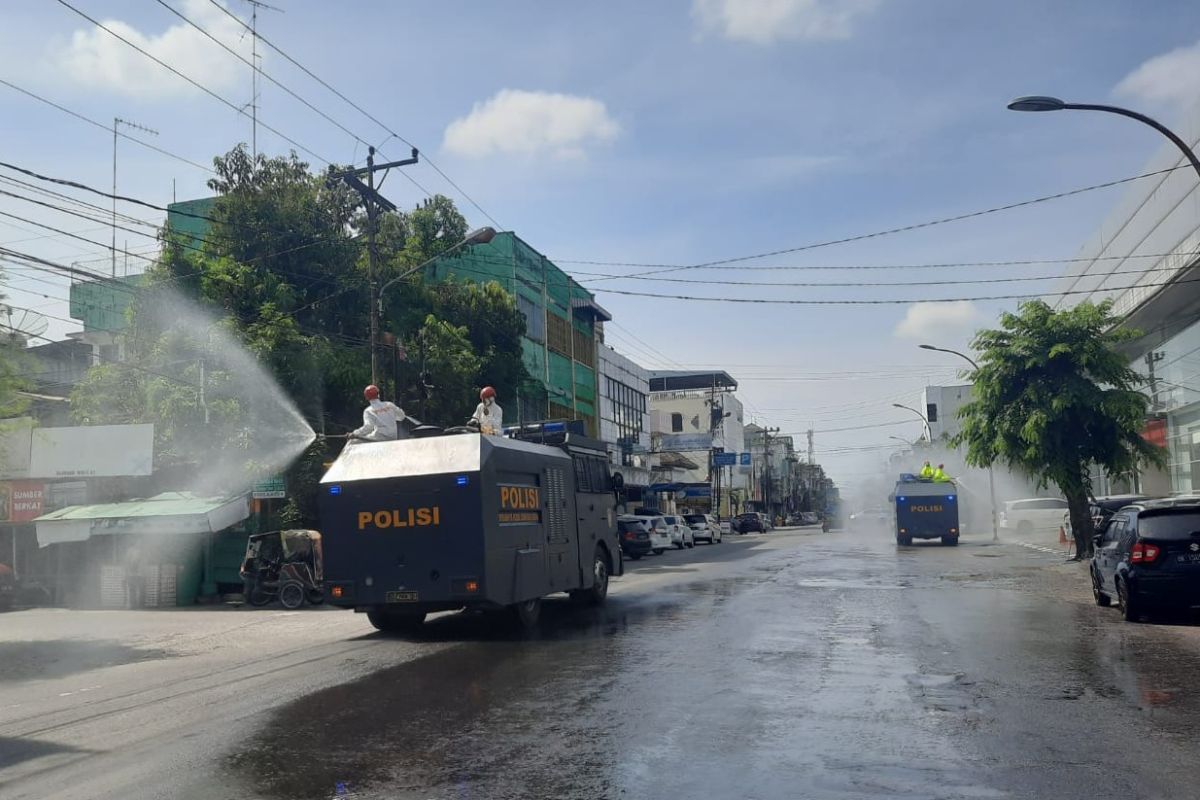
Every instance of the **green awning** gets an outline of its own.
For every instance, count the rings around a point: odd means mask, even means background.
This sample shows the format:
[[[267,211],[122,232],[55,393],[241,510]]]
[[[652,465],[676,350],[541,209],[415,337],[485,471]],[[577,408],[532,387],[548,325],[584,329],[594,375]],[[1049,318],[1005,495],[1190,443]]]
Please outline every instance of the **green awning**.
[[[85,541],[93,535],[114,534],[181,534],[218,532],[249,517],[249,505],[246,495],[233,498],[203,497],[187,492],[167,492],[148,498],[123,502],[70,506],[35,518],[39,545],[43,547],[60,542]]]

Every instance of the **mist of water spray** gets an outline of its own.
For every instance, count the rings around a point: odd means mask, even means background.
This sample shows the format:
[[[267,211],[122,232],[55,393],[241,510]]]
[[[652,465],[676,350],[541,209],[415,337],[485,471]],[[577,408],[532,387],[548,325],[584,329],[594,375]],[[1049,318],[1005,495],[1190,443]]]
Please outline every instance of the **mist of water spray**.
[[[169,443],[171,461],[189,466],[177,487],[205,494],[231,494],[247,490],[256,480],[284,471],[316,438],[313,430],[258,357],[245,348],[226,322],[215,319],[182,297],[169,295],[154,300],[153,308],[142,307],[138,323],[149,322],[152,330],[162,331],[158,341],[172,379],[152,379],[148,385],[149,402],[169,405],[159,409],[160,424],[169,426],[163,441]]]

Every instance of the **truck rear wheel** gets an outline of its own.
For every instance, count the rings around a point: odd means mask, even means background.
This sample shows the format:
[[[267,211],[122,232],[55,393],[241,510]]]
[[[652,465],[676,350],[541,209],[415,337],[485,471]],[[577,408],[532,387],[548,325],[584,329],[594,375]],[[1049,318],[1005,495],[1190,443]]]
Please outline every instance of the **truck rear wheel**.
[[[597,606],[604,603],[608,594],[610,570],[607,557],[604,551],[598,546],[594,552],[593,573],[593,584],[590,588],[577,590],[570,593],[572,600],[588,605]]]
[[[913,541],[912,536],[898,536],[897,539],[897,543],[898,545],[907,547],[912,545]]]
[[[959,541],[957,536],[942,536],[941,541],[942,545],[947,546],[957,546]]]
[[[541,604],[540,597],[522,602],[513,604],[511,608],[515,621],[523,631],[532,631],[536,629],[540,620]]]
[[[375,609],[367,612],[368,621],[378,630],[385,633],[400,634],[413,634],[420,630],[424,622],[426,614],[422,612],[410,612],[406,613]]]

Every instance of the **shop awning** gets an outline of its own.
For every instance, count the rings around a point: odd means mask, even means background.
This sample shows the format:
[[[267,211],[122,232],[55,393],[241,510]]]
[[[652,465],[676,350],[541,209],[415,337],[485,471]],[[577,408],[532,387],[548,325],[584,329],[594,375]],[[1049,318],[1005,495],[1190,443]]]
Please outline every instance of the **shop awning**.
[[[236,524],[249,516],[248,497],[222,498],[201,497],[187,492],[168,492],[145,499],[114,503],[70,506],[35,518],[37,538],[41,548],[56,543],[85,541],[94,535],[128,534],[173,535],[217,532]]]

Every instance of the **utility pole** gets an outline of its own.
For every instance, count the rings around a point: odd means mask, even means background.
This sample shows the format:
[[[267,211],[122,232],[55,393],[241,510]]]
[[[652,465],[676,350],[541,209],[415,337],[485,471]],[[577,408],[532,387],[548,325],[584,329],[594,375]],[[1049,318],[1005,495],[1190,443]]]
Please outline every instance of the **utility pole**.
[[[771,434],[780,432],[779,428],[764,427],[763,431],[764,441],[764,483],[763,502],[769,518],[774,519],[771,510],[771,449],[770,442]]]
[[[374,163],[375,147],[369,147],[366,167],[330,174],[328,181],[344,180],[349,186],[357,191],[363,200],[367,215],[369,306],[370,331],[369,340],[372,384],[378,385],[378,346],[380,318],[378,271],[375,237],[378,217],[381,211],[395,211],[397,207],[375,189],[374,172],[416,164],[419,159],[418,149],[413,148],[409,159],[378,164]],[[359,176],[367,176],[367,183],[363,183]]]
[[[1148,372],[1148,382],[1151,392],[1151,412],[1157,412],[1160,407],[1158,392],[1158,382],[1155,370],[1155,365],[1164,359],[1165,355],[1162,351],[1156,351],[1152,350],[1146,354],[1144,360],[1147,366]]]
[[[112,218],[111,273],[112,277],[116,278],[116,258],[117,250],[116,246],[117,214],[117,153],[118,127],[123,126],[157,136],[158,132],[149,128],[114,116],[113,125],[112,194]]]

